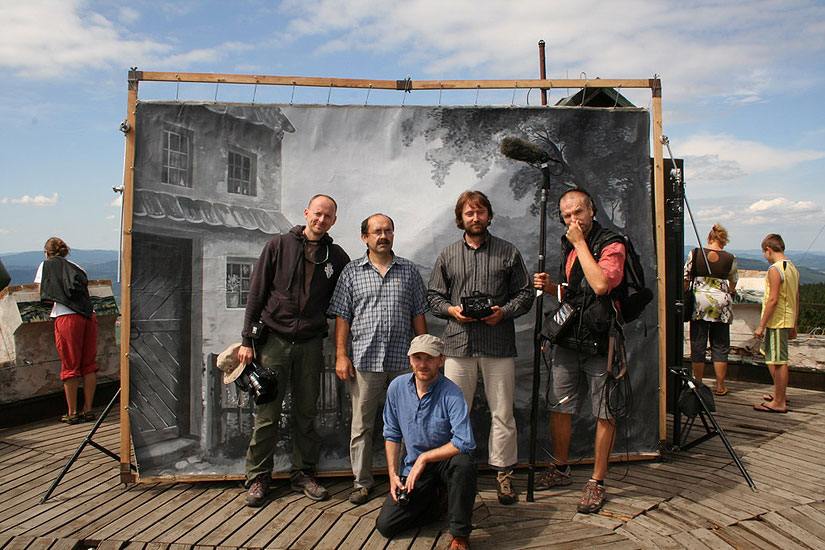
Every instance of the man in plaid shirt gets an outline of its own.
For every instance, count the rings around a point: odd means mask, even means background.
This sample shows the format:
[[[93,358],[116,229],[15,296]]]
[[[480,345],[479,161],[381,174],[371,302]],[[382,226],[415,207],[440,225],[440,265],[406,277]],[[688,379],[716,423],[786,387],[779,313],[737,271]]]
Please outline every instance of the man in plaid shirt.
[[[361,223],[361,239],[368,246],[365,255],[346,265],[338,281],[327,314],[335,317],[336,375],[349,384],[352,408],[350,451],[355,487],[348,499],[355,504],[362,504],[368,501],[374,482],[372,473],[373,429],[376,413],[386,387],[394,378],[411,370],[407,353],[412,337],[428,332],[424,313],[428,310],[426,289],[415,264],[393,254],[394,224],[391,218],[383,214],[373,214]],[[352,335],[352,357],[348,355],[348,339]]]

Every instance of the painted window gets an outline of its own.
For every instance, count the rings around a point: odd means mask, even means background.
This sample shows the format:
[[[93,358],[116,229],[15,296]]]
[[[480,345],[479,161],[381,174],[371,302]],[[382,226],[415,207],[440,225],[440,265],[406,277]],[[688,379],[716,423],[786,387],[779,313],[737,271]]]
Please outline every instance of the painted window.
[[[192,163],[192,141],[189,132],[184,129],[167,127],[163,131],[163,159],[161,181],[163,183],[187,187],[192,187],[191,167]]]
[[[226,265],[226,308],[245,308],[249,292],[249,287],[250,279],[254,264],[254,261],[248,260],[228,259]]]
[[[228,151],[227,176],[227,191],[230,193],[254,196],[256,195],[255,182],[255,157],[249,153],[233,147]]]

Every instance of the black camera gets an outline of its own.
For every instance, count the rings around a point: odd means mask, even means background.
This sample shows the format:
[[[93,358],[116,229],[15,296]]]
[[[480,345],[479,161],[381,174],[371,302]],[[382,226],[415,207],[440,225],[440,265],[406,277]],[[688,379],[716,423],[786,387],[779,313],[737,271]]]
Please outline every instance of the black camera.
[[[492,307],[494,304],[492,296],[478,292],[480,291],[474,291],[472,295],[461,297],[462,312],[463,316],[479,319],[489,316],[493,313]]]
[[[408,491],[404,488],[396,489],[396,494],[398,506],[405,507],[409,504],[409,496]],[[405,485],[407,479],[404,475],[400,479],[402,484]]]
[[[275,399],[278,388],[278,383],[276,374],[272,371],[261,366],[257,361],[253,360],[244,368],[242,374],[234,381],[238,388],[245,392],[249,392],[256,404],[260,405],[271,401]]]

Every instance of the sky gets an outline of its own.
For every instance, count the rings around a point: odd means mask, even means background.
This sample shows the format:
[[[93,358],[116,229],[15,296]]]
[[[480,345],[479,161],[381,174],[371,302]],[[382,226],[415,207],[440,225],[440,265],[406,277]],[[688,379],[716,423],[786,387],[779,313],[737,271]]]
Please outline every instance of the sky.
[[[175,1],[0,0],[0,254],[40,249],[47,238],[58,234],[72,247],[82,249],[118,249],[121,203],[112,188],[122,184],[125,138],[118,128],[126,116],[128,70],[276,75],[399,80],[524,79],[539,77],[537,41],[546,41],[547,78],[662,78],[663,127],[675,157],[685,159],[686,194],[702,240],[716,221],[729,229],[731,249],[757,249],[766,233],[781,232],[789,250],[825,252],[825,1],[635,0],[626,1],[492,0],[387,0]],[[400,92],[305,88],[140,82],[139,98],[272,103],[397,104],[539,104],[539,92],[510,91]],[[651,108],[650,90],[621,90],[638,107]],[[550,104],[576,90],[551,90]],[[685,243],[696,244],[692,229],[686,227]]]

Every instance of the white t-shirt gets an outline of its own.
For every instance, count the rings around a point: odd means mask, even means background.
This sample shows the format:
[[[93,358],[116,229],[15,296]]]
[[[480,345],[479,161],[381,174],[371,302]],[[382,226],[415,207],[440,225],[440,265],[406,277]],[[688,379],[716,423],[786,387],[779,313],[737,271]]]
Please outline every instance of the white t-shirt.
[[[50,315],[51,318],[55,318],[60,316],[72,314],[76,314],[77,312],[66,306],[57,302],[54,302]],[[41,284],[43,267],[44,262],[41,262],[36,272],[34,283]],[[85,270],[77,264],[68,260],[66,260],[80,269],[85,273]]]

